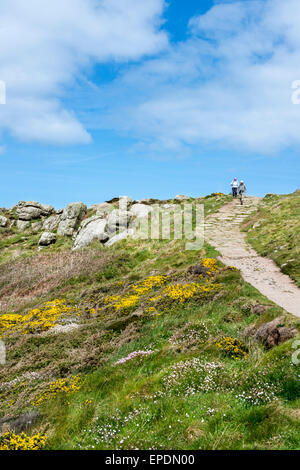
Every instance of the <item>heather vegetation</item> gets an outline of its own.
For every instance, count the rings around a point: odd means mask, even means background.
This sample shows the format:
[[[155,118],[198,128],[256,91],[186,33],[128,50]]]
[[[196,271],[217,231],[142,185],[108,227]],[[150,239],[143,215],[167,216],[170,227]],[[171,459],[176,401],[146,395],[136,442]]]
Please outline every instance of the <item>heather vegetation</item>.
[[[30,243],[8,244],[15,234],[5,235],[5,254],[2,258],[0,278],[0,336],[7,346],[7,364],[0,368],[0,425],[2,429],[0,449],[20,448],[49,449],[297,449],[300,445],[300,398],[299,366],[292,362],[294,338],[271,347],[246,333],[251,329],[281,317],[280,327],[300,328],[300,320],[288,314],[243,280],[239,271],[218,261],[218,252],[208,244],[198,251],[185,251],[185,240],[139,240],[128,238],[108,248],[96,241],[83,250],[71,252],[66,239],[62,237],[61,245],[51,245],[37,255]],[[202,199],[207,214],[217,210],[228,201],[228,196],[216,194]],[[20,257],[8,261],[17,245],[21,251]],[[3,428],[10,423],[15,429],[8,431]]]

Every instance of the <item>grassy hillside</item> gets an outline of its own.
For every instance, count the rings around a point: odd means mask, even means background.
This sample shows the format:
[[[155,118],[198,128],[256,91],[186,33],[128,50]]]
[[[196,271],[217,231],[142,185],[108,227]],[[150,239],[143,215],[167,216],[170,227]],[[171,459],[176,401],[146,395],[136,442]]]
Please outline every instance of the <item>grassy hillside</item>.
[[[263,200],[259,211],[250,218],[246,223],[244,228],[247,232],[247,236],[248,240],[261,255],[270,257],[281,267],[282,271],[292,277],[300,287],[300,190],[294,193],[289,195],[267,195]]]
[[[0,284],[0,333],[7,346],[7,365],[0,368],[0,422],[30,413],[32,424],[23,437],[29,448],[69,449],[295,449],[300,447],[300,398],[299,368],[292,363],[292,339],[270,350],[243,334],[248,326],[261,324],[283,314],[282,324],[300,327],[299,320],[285,313],[242,280],[239,272],[218,262],[216,250],[206,244],[201,251],[186,251],[184,240],[142,241],[128,239],[109,249],[102,248],[97,244],[74,254],[62,245],[61,252],[52,246],[37,256],[30,253],[30,247],[25,247],[24,256],[1,265]],[[215,210],[227,201],[227,197],[213,196],[203,200],[207,212]],[[257,303],[265,306],[265,312],[260,316],[255,307]]]

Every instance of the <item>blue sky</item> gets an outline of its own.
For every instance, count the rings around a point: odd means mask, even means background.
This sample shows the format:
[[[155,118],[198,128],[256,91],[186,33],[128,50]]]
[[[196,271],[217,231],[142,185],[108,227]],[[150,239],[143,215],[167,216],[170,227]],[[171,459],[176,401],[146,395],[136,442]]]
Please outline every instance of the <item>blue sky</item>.
[[[300,6],[296,0],[205,1],[187,0],[148,0],[144,3],[137,0],[77,0],[53,1],[45,13],[37,0],[11,0],[0,5],[0,24],[5,21],[6,29],[0,28],[0,42],[8,45],[0,54],[0,79],[6,82],[6,105],[0,105],[0,163],[1,167],[0,206],[8,207],[21,200],[35,200],[53,204],[58,208],[79,200],[91,205],[125,193],[136,199],[147,197],[168,198],[180,193],[197,196],[219,191],[229,191],[229,184],[234,175],[244,179],[251,194],[262,195],[270,192],[287,193],[299,188],[300,107],[292,103],[292,82],[300,78],[300,35],[298,25]]]

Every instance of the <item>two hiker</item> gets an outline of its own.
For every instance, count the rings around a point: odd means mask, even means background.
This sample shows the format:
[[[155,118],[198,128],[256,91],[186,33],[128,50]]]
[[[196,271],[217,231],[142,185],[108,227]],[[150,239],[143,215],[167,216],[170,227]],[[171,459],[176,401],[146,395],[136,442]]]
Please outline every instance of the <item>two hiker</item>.
[[[231,183],[232,190],[232,194],[234,198],[238,196],[236,195],[244,195],[246,192],[246,187],[243,180],[239,183],[236,177]]]

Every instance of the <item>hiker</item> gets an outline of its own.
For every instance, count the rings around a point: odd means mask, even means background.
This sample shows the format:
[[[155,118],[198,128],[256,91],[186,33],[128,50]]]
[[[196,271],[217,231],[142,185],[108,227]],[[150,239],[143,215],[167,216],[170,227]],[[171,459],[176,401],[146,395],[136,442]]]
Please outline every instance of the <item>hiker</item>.
[[[238,188],[238,192],[240,200],[241,205],[245,204],[244,203],[244,196],[246,192],[246,187],[243,180],[242,179]]]
[[[239,183],[237,179],[238,178],[234,178],[234,179],[231,183],[232,190],[232,194],[234,198],[237,197],[239,185]]]
[[[245,194],[246,192],[246,187],[243,180],[242,179],[238,187],[238,194],[240,195],[241,193]]]

